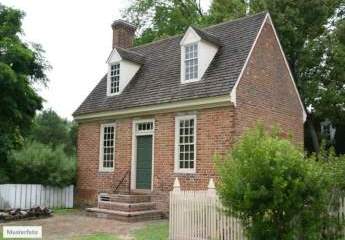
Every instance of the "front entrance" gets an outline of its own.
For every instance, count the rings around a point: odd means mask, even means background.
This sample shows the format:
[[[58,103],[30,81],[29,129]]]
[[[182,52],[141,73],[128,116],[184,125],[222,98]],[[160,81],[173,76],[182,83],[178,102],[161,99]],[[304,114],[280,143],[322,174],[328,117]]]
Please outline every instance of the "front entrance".
[[[152,170],[152,135],[147,135],[143,136],[137,136],[137,150],[136,154],[137,158],[136,165],[136,189],[145,189],[150,190],[151,188]]]
[[[144,119],[140,120],[134,120],[133,123],[132,151],[131,182],[131,190],[147,193],[148,191],[152,191],[153,172],[154,158],[154,130],[155,126],[154,123],[154,119]]]

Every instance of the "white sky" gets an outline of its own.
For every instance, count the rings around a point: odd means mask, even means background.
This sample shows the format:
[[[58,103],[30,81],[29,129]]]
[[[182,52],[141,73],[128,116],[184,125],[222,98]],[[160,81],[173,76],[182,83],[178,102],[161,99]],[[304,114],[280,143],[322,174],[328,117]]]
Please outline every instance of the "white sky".
[[[46,52],[45,55],[53,69],[48,72],[49,81],[48,87],[40,90],[39,93],[46,101],[44,105],[46,108],[50,107],[61,116],[69,119],[73,119],[71,115],[96,85],[107,70],[105,61],[111,50],[112,34],[110,25],[116,19],[121,18],[121,12],[119,11],[129,5],[129,1],[123,0],[9,0],[1,0],[2,4],[20,9],[26,13],[23,24],[24,33],[25,33],[24,39],[31,42],[40,43]],[[203,7],[207,8],[211,0],[202,0]]]

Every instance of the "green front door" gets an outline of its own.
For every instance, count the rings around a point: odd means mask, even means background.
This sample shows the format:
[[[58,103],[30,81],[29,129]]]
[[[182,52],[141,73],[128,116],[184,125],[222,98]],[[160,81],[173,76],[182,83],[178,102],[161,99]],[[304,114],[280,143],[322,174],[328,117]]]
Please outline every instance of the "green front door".
[[[152,169],[152,137],[153,136],[150,135],[146,136],[137,136],[137,152],[136,173],[136,189],[151,189]]]

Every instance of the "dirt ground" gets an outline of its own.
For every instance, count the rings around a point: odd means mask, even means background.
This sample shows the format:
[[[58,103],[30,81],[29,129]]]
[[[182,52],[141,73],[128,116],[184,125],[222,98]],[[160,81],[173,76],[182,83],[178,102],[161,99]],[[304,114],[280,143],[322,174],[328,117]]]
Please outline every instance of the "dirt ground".
[[[141,222],[135,223],[130,223],[122,222],[114,220],[98,218],[86,216],[84,212],[79,210],[75,210],[69,213],[63,214],[55,214],[51,217],[46,218],[42,219],[28,220],[16,221],[5,223],[0,223],[0,233],[2,230],[2,226],[6,225],[31,226],[42,226],[43,239],[52,240],[72,239],[79,236],[97,233],[115,234],[123,239],[132,239],[129,235],[131,232],[137,229],[142,228],[149,224],[162,222],[166,222],[166,220],[152,221]]]

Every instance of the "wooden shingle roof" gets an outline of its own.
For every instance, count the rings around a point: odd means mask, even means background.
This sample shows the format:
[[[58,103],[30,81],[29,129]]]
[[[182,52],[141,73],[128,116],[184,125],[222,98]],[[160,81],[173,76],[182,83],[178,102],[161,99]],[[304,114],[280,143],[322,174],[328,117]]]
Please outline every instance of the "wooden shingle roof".
[[[131,58],[141,56],[140,62],[145,59],[140,69],[120,95],[112,96],[107,96],[106,84],[107,80],[105,75],[75,112],[73,115],[77,116],[85,114],[121,110],[128,108],[165,103],[177,102],[183,100],[189,100],[206,97],[222,96],[230,93],[245,63],[247,57],[263,22],[267,13],[263,12],[255,15],[223,23],[202,29],[203,37],[210,37],[215,41],[221,42],[221,47],[200,81],[186,84],[181,84],[180,75],[181,53],[179,44],[183,36],[178,36],[172,37],[129,49],[122,53]]]

